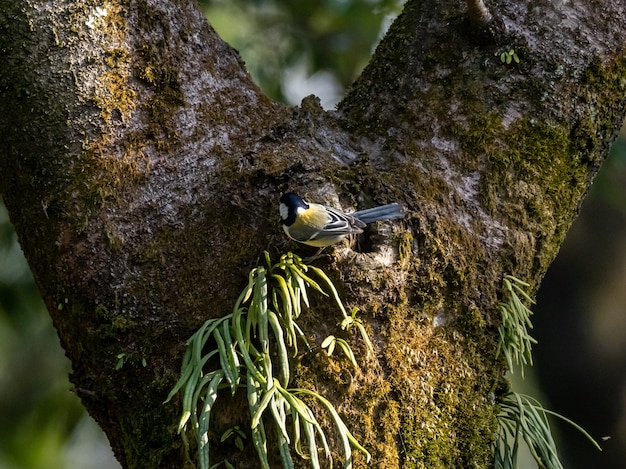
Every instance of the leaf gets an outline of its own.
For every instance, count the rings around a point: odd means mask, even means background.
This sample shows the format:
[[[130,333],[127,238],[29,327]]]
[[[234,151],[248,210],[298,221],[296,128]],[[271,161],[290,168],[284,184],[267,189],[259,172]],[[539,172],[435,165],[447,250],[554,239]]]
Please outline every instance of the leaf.
[[[287,386],[290,378],[289,359],[286,345],[283,336],[282,330],[277,316],[273,311],[269,311],[268,314],[269,322],[274,334],[277,344],[277,351],[281,380],[281,384],[284,388]]]
[[[326,352],[330,357],[333,353],[336,345],[337,340],[335,336],[331,335],[330,335],[322,342],[321,347],[327,349]]]
[[[351,467],[351,460],[352,462],[350,444],[358,450],[364,454],[369,462],[371,458],[371,454],[361,445],[358,442],[350,432],[332,404],[327,399],[316,393],[305,389],[297,388],[289,391],[296,393],[308,395],[318,400],[329,411],[338,430],[338,435],[342,442],[344,448],[345,462],[344,468],[347,469]]]
[[[228,348],[222,334],[224,330],[217,328],[212,332],[217,345],[219,353],[219,357],[221,368],[224,372],[226,378],[231,387],[232,394],[234,395],[236,389],[239,381],[239,369],[234,365],[234,361],[232,357],[232,351],[229,345]],[[232,358],[228,358],[230,354]]]
[[[245,341],[243,335],[241,328],[241,317],[243,313],[243,310],[238,310],[233,315],[232,322],[233,330],[236,340],[240,344],[239,349],[245,364],[248,374],[252,373],[255,379],[266,385],[267,381],[255,365],[249,353],[247,344],[250,344],[250,341]]]
[[[273,398],[277,390],[275,386],[273,386],[268,390],[263,392],[261,400],[255,405],[255,409],[251,421],[251,428],[254,428],[259,425],[263,413]]]
[[[321,344],[321,347],[324,348],[328,347],[332,341],[333,342],[335,340],[335,336],[331,335],[330,335],[324,339]]]
[[[356,359],[348,343],[343,339],[337,339],[336,342],[340,347],[351,362],[354,367],[357,368],[358,366]]]
[[[257,452],[263,469],[270,469],[269,463],[267,457],[267,441],[264,426],[262,419],[259,419],[258,425],[251,427],[251,432],[253,444]],[[247,376],[247,392],[249,405],[252,412],[256,411],[258,404],[259,383],[254,380],[253,376],[249,373]]]
[[[198,453],[200,469],[209,469],[209,456],[208,433],[211,409],[217,397],[217,392],[218,386],[224,377],[223,371],[219,370],[217,371],[208,386],[204,399],[204,403],[199,422],[199,427],[197,436],[198,446]]]
[[[309,266],[319,277],[323,279],[329,288],[344,317],[348,316],[342,303],[340,299],[337,291],[329,277],[319,268],[313,266]]]

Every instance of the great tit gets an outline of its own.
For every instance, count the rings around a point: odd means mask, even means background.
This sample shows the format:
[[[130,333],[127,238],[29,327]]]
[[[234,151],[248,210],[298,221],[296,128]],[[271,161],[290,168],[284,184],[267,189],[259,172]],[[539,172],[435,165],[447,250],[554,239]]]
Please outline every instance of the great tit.
[[[295,193],[289,192],[281,196],[279,209],[284,231],[291,239],[308,245],[322,248],[337,243],[349,235],[362,233],[366,224],[376,221],[404,218],[404,211],[402,206],[396,203],[389,204],[355,212],[351,214],[346,214],[334,208],[314,203],[308,203]]]

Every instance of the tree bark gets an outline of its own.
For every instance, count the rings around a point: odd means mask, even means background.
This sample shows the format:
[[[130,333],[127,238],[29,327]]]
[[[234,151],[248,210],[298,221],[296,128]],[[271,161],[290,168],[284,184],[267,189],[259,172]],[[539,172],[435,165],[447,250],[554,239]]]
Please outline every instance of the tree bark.
[[[333,401],[356,435],[372,453],[375,467],[489,467],[496,423],[497,397],[506,390],[503,362],[495,359],[499,316],[497,305],[503,275],[512,274],[536,287],[556,253],[624,117],[626,89],[626,9],[620,1],[489,1],[493,27],[475,28],[463,2],[409,1],[364,71],[335,112],[324,112],[313,97],[291,110],[266,98],[250,79],[237,52],[221,41],[193,4],[163,1],[108,2],[97,8],[86,2],[0,1],[0,91],[0,188],[35,278],[73,368],[71,379],[84,405],[105,431],[123,467],[183,467],[186,461],[177,432],[178,404],[161,404],[178,376],[185,341],[204,320],[229,313],[250,269],[262,260],[265,249],[275,258],[288,249],[309,252],[289,242],[278,227],[277,205],[280,192],[295,190],[310,199],[353,209],[397,200],[407,207],[408,218],[369,235],[359,248],[338,247],[325,263],[348,305],[359,307],[377,351],[348,381],[339,364],[316,353],[302,357],[295,384],[316,389]],[[335,310],[320,303],[302,321],[311,341],[318,344],[338,322]],[[236,400],[224,404],[213,422],[214,437],[235,424],[245,429],[249,417]],[[243,452],[218,444],[215,463],[225,457],[238,467],[257,467],[252,445]],[[500,60],[513,49],[520,62]],[[363,346],[355,336],[349,340],[355,351]],[[366,465],[357,454],[355,466]]]

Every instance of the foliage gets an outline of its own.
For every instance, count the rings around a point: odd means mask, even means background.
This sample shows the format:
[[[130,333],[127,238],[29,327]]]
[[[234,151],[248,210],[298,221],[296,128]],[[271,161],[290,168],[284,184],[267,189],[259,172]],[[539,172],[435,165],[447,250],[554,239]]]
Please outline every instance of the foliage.
[[[512,62],[519,63],[520,63],[520,60],[516,52],[512,48],[507,51],[505,51],[500,54],[500,58],[502,63],[506,63],[508,65],[512,63]]]
[[[524,439],[533,457],[541,467],[548,469],[563,469],[563,465],[559,459],[556,444],[553,438],[547,415],[558,417],[576,428],[599,450],[601,449],[597,442],[579,425],[557,413],[547,410],[535,399],[526,395],[509,392],[500,403],[499,424],[499,431],[495,446],[495,456],[494,465],[495,469],[512,469],[516,467],[517,455],[520,436]],[[510,441],[514,442],[511,447]]]
[[[343,89],[350,85],[367,63],[374,47],[392,18],[401,11],[405,0],[326,0],[322,2],[297,2],[281,0],[257,0],[252,2],[243,0],[205,0],[200,2],[212,25],[224,40],[240,51],[252,76],[269,97],[296,105],[303,96],[311,93],[322,94],[314,85],[324,86],[324,82],[333,84],[336,101],[342,93]],[[293,97],[289,89],[298,85],[297,81],[316,75],[320,79],[309,82],[312,89],[298,98]]]
[[[350,468],[352,463],[352,447],[363,452],[369,460],[369,454],[352,435],[330,401],[314,391],[289,387],[290,377],[289,357],[298,355],[298,339],[307,342],[297,320],[305,306],[309,307],[308,288],[328,296],[319,284],[311,278],[311,273],[325,285],[344,316],[351,324],[355,317],[348,317],[331,281],[319,268],[303,263],[299,257],[290,253],[282,256],[277,264],[272,264],[266,252],[267,267],[259,266],[250,271],[248,284],[235,303],[232,313],[218,318],[207,320],[188,341],[180,378],[170,393],[166,402],[181,390],[183,411],[179,426],[179,433],[190,427],[197,440],[200,469],[209,468],[209,429],[211,413],[215,406],[219,390],[228,389],[233,397],[240,387],[246,390],[251,419],[250,428],[253,443],[263,468],[270,468],[267,454],[266,421],[271,419],[276,428],[281,459],[285,468],[294,467],[290,452],[290,446],[303,458],[310,459],[312,468],[319,468],[318,441],[327,459],[332,458],[326,436],[318,420],[303,398],[312,398],[325,407],[334,423],[344,452],[344,468]],[[330,336],[321,345],[331,348],[338,343],[355,367],[356,360],[346,340]]]
[[[572,425],[582,433],[600,450],[599,445],[584,429],[572,421],[557,413],[546,409],[535,398],[514,392],[508,392],[500,402],[500,411],[498,417],[499,427],[497,437],[494,443],[494,469],[514,469],[517,464],[517,454],[520,436],[525,441],[533,457],[540,467],[548,469],[563,469],[546,415],[555,416]],[[510,275],[504,277],[503,300],[499,305],[502,315],[502,322],[499,328],[500,340],[496,356],[502,352],[506,358],[509,371],[513,371],[514,361],[521,369],[522,378],[524,374],[524,366],[528,364],[532,365],[532,344],[537,342],[529,334],[527,328],[533,328],[530,319],[531,311],[522,301],[518,294],[529,303],[534,303],[523,287],[527,289],[530,285]]]
[[[530,318],[533,312],[521,301],[520,296],[529,303],[534,302],[522,287],[529,288],[528,284],[508,274],[504,279],[504,301],[499,304],[502,315],[502,322],[499,327],[500,340],[497,351],[496,358],[502,352],[507,360],[508,368],[513,373],[515,363],[520,366],[522,377],[524,376],[524,365],[532,365],[532,344],[536,343],[535,339],[530,336],[528,329],[533,327]]]

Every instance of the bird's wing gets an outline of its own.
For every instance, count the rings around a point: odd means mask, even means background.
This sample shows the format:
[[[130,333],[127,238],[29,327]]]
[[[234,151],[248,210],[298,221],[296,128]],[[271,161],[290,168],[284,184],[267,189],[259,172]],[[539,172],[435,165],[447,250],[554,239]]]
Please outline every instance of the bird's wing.
[[[309,244],[315,245],[325,245],[332,244],[341,240],[345,235],[357,234],[362,232],[361,228],[365,226],[363,222],[330,207],[309,203],[309,209],[300,214],[296,221],[289,227],[288,234],[295,240]],[[310,241],[316,241],[314,244]]]
[[[348,235],[361,233],[365,224],[361,221],[332,208],[317,204],[309,203],[309,209],[300,213],[295,222],[287,228],[285,228],[286,233],[293,239],[300,242],[311,245],[321,247],[336,243]]]
[[[362,232],[362,228],[366,226],[363,222],[351,216],[327,206],[326,209],[329,215],[330,219],[325,226],[324,231],[329,231],[332,235],[349,234],[357,234]]]
[[[354,218],[341,212],[328,207],[324,207],[327,219],[326,223],[322,229],[318,230],[304,242],[311,245],[321,247],[330,245],[338,242],[348,235],[357,234],[362,232],[361,226],[366,226],[361,221]]]

